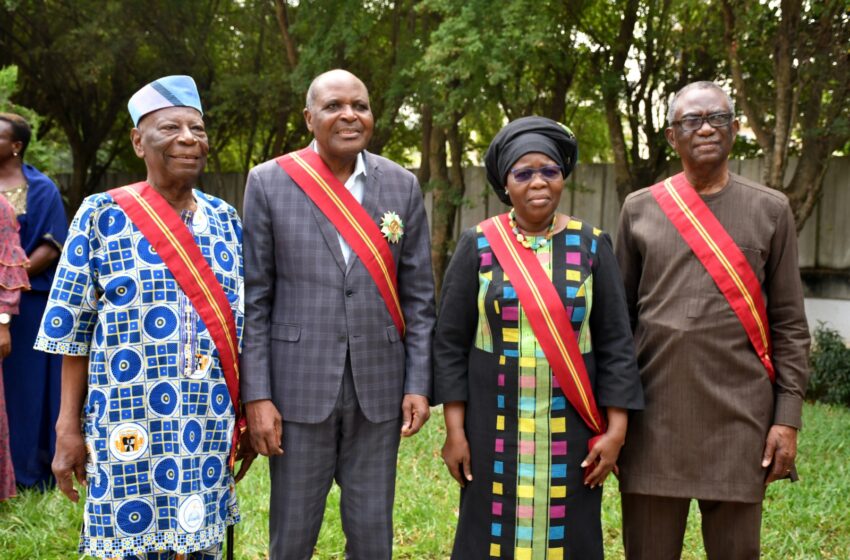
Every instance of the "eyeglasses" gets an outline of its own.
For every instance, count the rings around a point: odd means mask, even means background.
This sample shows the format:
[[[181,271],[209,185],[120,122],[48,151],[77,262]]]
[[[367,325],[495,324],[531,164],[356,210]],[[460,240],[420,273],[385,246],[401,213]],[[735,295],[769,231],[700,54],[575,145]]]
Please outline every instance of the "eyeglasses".
[[[548,165],[537,168],[531,168],[511,169],[510,171],[517,183],[525,183],[531,181],[535,174],[539,174],[544,180],[549,181],[554,180],[563,176],[562,168],[558,165]]]
[[[686,116],[679,120],[671,123],[673,125],[678,125],[683,131],[692,132],[701,129],[706,121],[711,127],[716,128],[724,127],[729,125],[734,117],[733,113],[727,112],[722,112],[701,116]]]

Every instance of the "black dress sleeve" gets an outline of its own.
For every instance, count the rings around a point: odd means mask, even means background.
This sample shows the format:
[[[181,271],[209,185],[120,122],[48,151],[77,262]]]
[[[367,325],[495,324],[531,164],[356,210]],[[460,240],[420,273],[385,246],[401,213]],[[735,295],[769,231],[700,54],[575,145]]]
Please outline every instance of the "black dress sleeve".
[[[623,283],[608,234],[603,233],[599,236],[597,253],[593,266],[593,298],[590,320],[591,336],[596,367],[596,400],[599,407],[617,407],[636,410],[644,409],[643,394],[627,307]]]
[[[433,404],[468,400],[468,368],[469,354],[473,344],[478,321],[478,305],[477,300],[479,288],[476,237],[474,227],[462,233],[446,272],[442,286],[433,349],[434,379]]]

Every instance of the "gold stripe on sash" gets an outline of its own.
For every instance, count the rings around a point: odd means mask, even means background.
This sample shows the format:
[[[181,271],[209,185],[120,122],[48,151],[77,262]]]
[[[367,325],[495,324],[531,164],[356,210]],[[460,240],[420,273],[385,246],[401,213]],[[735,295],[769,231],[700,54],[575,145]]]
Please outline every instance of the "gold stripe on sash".
[[[395,304],[401,314],[401,307],[396,288],[388,271],[384,260],[381,256],[377,248],[358,222],[338,197],[331,187],[327,184],[320,174],[316,171],[296,153],[291,153],[292,159],[297,163],[319,184],[322,189],[329,197],[337,208],[344,214],[348,221],[355,229],[366,244],[378,263],[388,285]],[[403,312],[401,316],[403,322]]]
[[[130,193],[166,237],[174,248],[186,267],[192,274],[204,293],[222,326],[233,356],[234,362],[234,366],[238,373],[238,358],[234,352],[237,347],[232,338],[230,331],[227,327],[227,322],[217,302],[202,279],[202,277],[191,259],[166,225],[156,213],[146,200],[134,189],[130,187],[123,187],[123,189]]]
[[[758,326],[761,339],[765,349],[769,347],[767,340],[766,331],[751,295],[737,272],[728,261],[725,255],[716,244],[713,239],[704,228],[673,186],[670,177],[664,181],[664,185],[671,197],[712,251],[721,263],[743,296]]]
[[[513,241],[507,235],[503,227],[497,224],[496,230],[503,240],[504,244],[510,252],[531,291],[542,314],[552,337],[555,341],[559,351],[568,368],[590,419],[597,433],[602,432],[592,413],[588,399],[574,365],[563,343],[561,336],[557,334],[557,330],[541,295],[534,281],[522,263]]]

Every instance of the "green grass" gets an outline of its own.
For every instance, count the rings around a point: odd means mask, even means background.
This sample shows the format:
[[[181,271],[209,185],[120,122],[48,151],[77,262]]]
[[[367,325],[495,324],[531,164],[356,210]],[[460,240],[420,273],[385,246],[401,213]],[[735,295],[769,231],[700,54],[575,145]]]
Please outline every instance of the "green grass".
[[[802,480],[798,485],[781,482],[770,486],[766,497],[762,536],[763,559],[846,559],[850,548],[850,508],[847,501],[850,494],[850,448],[847,435],[850,431],[850,409],[808,403],[804,409],[805,428],[800,437],[798,466]],[[439,453],[444,433],[441,414],[437,410],[421,434],[402,442],[399,460],[395,514],[395,559],[448,559],[457,517],[458,488],[445,471]],[[81,522],[81,506],[72,504],[56,492],[45,494],[28,492],[0,505],[0,556],[4,559],[74,559]],[[266,459],[260,459],[237,489],[244,519],[237,529],[237,559],[266,559],[269,478]],[[315,558],[326,560],[343,558],[344,542],[338,512],[339,491],[336,487],[331,492]],[[606,485],[603,512],[606,557],[613,559],[621,558],[619,497],[614,480]],[[705,557],[699,533],[699,512],[693,503],[683,559],[694,560]]]

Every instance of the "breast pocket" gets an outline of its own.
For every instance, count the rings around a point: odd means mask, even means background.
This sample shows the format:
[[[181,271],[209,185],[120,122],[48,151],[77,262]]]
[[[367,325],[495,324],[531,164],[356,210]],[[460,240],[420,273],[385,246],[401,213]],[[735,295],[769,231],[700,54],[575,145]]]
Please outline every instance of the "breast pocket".
[[[763,280],[763,270],[765,263],[764,254],[761,249],[741,246],[740,249],[750,265],[751,269],[752,269],[761,283]]]
[[[391,343],[395,343],[401,340],[400,334],[395,324],[390,326],[386,327],[387,340]]]
[[[295,342],[299,341],[301,333],[301,329],[299,325],[293,324],[272,323],[270,337],[274,340],[289,342]]]
[[[719,305],[727,305],[725,297],[700,262],[701,271],[704,273],[695,287],[694,295],[688,300],[687,317],[692,318],[698,318],[716,312]],[[763,277],[763,253],[760,249],[740,246],[739,248],[745,257],[749,265],[761,283]]]

